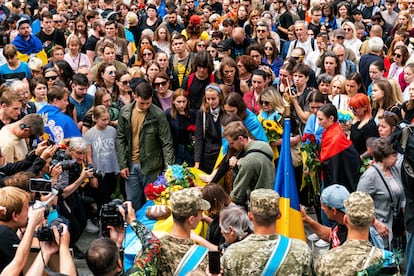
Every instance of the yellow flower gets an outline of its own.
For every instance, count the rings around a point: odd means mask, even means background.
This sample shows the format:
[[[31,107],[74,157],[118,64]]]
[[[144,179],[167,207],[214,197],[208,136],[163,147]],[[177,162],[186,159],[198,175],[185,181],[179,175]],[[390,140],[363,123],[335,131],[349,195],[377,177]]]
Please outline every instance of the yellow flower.
[[[281,126],[277,122],[267,119],[269,120],[264,120],[262,124],[265,129],[270,131],[274,131],[278,134],[281,135],[283,132],[283,130]]]

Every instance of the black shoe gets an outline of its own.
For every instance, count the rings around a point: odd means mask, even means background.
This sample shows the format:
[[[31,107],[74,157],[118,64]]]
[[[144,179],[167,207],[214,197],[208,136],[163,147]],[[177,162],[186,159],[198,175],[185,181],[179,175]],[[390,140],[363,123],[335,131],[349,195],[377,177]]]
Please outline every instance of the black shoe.
[[[80,250],[77,246],[74,246],[73,249],[74,258],[77,259],[84,259],[85,257],[85,253]]]

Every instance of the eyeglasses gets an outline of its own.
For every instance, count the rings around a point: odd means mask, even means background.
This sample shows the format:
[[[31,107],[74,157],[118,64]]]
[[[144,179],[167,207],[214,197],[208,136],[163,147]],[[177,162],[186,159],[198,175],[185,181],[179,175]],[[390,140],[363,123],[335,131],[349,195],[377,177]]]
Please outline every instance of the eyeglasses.
[[[155,86],[165,86],[167,83],[167,81],[164,81],[155,83],[154,82]]]
[[[154,54],[150,53],[144,53],[141,55],[146,56],[152,56]]]
[[[268,30],[259,29],[256,31],[259,33],[264,33]]]
[[[116,72],[114,71],[110,71],[109,70],[108,75],[113,76],[115,76]]]
[[[393,53],[393,57],[394,56],[398,58],[401,58],[402,55],[397,53]]]
[[[273,47],[265,47],[265,50],[273,50]]]
[[[130,81],[122,81],[121,83],[124,85],[130,85]]]
[[[56,80],[58,76],[57,75],[53,76],[45,77],[46,81],[55,80]]]
[[[259,104],[263,106],[267,106],[271,104],[270,103],[269,101],[259,101]]]
[[[63,22],[62,20],[56,20],[52,22],[57,23],[59,24]]]

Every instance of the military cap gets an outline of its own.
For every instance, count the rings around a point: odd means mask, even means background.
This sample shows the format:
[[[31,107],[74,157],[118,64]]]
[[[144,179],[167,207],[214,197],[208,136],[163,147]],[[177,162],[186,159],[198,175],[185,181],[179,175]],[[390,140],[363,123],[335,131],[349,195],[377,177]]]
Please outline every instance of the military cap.
[[[178,214],[184,216],[196,212],[200,210],[209,210],[211,206],[210,203],[202,198],[202,194],[200,190],[196,188],[186,188],[188,189],[183,189],[175,192],[171,194],[170,201],[171,209],[173,213]]]
[[[257,189],[252,191],[250,195],[250,211],[255,214],[273,216],[278,215],[279,211],[279,200],[280,196],[276,191],[269,189]]]
[[[354,192],[344,201],[344,205],[346,210],[346,215],[348,216],[351,223],[356,226],[366,226],[371,225],[375,210],[374,206],[374,202],[370,195],[366,193],[362,192]]]

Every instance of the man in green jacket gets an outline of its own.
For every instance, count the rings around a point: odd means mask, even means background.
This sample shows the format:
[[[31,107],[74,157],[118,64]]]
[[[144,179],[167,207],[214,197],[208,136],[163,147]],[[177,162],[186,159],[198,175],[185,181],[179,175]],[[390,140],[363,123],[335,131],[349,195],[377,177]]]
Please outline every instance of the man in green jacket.
[[[155,181],[157,177],[167,165],[173,164],[175,160],[173,143],[169,125],[165,115],[161,109],[152,104],[152,98],[153,92],[151,86],[146,82],[142,82],[135,88],[135,101],[121,109],[119,116],[116,141],[116,146],[118,154],[118,160],[120,168],[120,174],[126,181],[126,189],[127,199],[131,201],[135,210],[140,209],[145,202],[144,187],[149,183]]]

